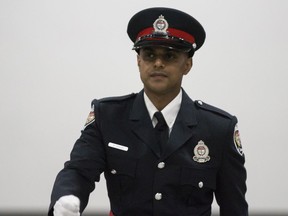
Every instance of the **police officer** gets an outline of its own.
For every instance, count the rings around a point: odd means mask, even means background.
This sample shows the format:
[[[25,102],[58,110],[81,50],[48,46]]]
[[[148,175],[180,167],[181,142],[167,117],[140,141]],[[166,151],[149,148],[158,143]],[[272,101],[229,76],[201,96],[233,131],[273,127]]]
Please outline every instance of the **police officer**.
[[[246,187],[246,171],[244,165],[245,159],[242,149],[236,117],[222,110],[209,105],[201,101],[193,101],[187,94],[181,86],[183,76],[189,73],[192,66],[192,57],[195,51],[201,47],[205,39],[205,32],[200,23],[191,16],[181,11],[169,8],[149,8],[139,12],[132,17],[128,25],[127,32],[134,45],[133,49],[137,52],[137,61],[144,88],[138,93],[120,97],[112,97],[93,101],[91,111],[81,135],[73,147],[70,160],[66,162],[64,167],[58,174],[52,191],[49,215],[62,216],[76,216],[83,212],[88,202],[88,198],[103,171],[107,182],[107,188],[111,206],[111,215],[120,216],[174,216],[181,215],[206,216],[211,215],[211,206],[214,194],[220,209],[220,216],[248,216],[248,206],[245,199]]]

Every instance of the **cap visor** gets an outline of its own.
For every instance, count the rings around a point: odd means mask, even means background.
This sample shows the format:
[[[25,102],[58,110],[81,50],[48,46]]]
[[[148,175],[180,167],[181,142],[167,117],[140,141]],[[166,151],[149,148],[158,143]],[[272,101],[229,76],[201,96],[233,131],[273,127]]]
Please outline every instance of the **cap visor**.
[[[150,40],[143,40],[138,42],[134,45],[133,49],[136,50],[146,47],[158,46],[167,48],[172,49],[178,50],[180,51],[187,52],[191,51],[192,47],[191,45],[184,41],[182,41],[176,40],[178,41],[171,40],[165,39],[167,40],[152,39]]]

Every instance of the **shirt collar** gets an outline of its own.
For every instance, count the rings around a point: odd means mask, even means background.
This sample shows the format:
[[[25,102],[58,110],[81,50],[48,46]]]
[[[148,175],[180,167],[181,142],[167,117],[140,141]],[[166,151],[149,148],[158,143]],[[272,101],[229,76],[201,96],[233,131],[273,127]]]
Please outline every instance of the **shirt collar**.
[[[182,98],[182,89],[181,89],[178,95],[161,111],[168,126],[170,130],[170,132],[176,119],[178,113],[180,109]],[[158,111],[157,109],[148,97],[144,91],[144,99],[148,112],[153,124],[153,126],[155,126],[157,122],[157,119],[155,122],[154,113]]]

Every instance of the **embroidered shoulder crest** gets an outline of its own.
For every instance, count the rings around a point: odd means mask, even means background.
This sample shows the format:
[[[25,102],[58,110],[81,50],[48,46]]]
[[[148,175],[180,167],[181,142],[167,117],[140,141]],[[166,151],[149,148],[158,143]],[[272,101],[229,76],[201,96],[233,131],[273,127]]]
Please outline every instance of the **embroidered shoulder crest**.
[[[241,141],[240,134],[238,127],[238,124],[236,124],[234,130],[233,140],[237,151],[242,157],[244,153],[243,150]]]
[[[94,104],[93,106],[92,104],[91,109],[89,113],[86,121],[84,127],[85,128],[89,125],[93,123],[95,120],[95,119]]]

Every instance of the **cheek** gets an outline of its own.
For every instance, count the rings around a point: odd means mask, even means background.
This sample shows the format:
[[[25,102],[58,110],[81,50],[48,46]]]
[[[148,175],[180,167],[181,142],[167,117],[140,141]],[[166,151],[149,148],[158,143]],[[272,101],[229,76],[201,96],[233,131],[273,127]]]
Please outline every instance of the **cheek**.
[[[147,74],[149,70],[149,66],[146,64],[141,63],[143,62],[139,62],[138,65],[139,72],[144,75],[145,74]]]
[[[144,69],[141,68],[143,68],[143,64],[140,58],[138,58],[137,62],[138,68],[140,72]]]
[[[180,64],[176,66],[171,69],[171,71],[170,75],[175,78],[177,78],[181,77],[186,74],[186,67],[183,67],[185,66]]]
[[[147,75],[147,73],[145,67],[143,65],[139,64],[138,66],[140,77],[142,81],[146,79]]]

